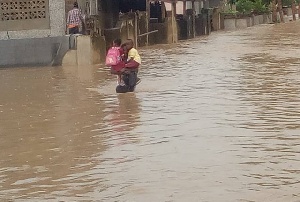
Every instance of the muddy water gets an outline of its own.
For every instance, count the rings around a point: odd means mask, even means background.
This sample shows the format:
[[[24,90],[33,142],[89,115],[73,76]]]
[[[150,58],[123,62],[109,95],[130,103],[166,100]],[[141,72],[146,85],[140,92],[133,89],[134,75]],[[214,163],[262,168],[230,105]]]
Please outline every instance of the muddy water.
[[[188,201],[300,201],[300,43],[299,38],[300,24],[297,22],[280,25],[266,25],[233,32],[220,32],[204,37],[175,45],[154,46],[140,51],[145,62],[139,74],[142,80],[135,93],[120,95],[114,94],[115,80],[103,67],[13,68],[0,70],[0,201]]]

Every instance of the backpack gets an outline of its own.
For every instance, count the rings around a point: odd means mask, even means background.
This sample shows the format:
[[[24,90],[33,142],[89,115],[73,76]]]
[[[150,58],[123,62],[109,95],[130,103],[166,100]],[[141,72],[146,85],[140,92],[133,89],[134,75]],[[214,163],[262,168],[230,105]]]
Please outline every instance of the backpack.
[[[121,56],[120,53],[120,48],[118,47],[111,47],[108,51],[107,55],[106,56],[106,63],[105,61],[106,66],[112,66],[117,65],[120,61]]]

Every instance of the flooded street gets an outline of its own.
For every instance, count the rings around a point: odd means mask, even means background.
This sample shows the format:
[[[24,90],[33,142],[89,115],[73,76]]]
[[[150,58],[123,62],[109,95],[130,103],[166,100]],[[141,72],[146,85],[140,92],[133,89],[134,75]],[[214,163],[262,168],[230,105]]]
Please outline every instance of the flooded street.
[[[0,70],[0,201],[126,201],[147,202],[162,201],[241,202],[260,201],[296,202],[300,200],[300,21],[276,25],[263,25],[231,32],[216,32],[211,35],[173,45],[152,46],[140,50],[143,62],[140,74],[142,81],[138,86],[136,92],[119,95],[115,93],[116,78],[110,75],[108,70],[100,66],[84,67],[9,68]]]

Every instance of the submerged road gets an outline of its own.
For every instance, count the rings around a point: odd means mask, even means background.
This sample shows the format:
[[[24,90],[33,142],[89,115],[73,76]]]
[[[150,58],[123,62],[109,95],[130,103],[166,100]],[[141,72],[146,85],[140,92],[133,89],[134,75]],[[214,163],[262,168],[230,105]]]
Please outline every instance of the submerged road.
[[[211,35],[173,45],[159,45],[140,50],[144,62],[140,72],[142,80],[135,93],[118,95],[113,91],[117,80],[103,67],[58,67],[36,68],[14,68],[0,69],[0,201],[141,201],[145,202],[164,201],[198,201],[205,202],[262,201],[295,202],[300,201],[300,30],[300,21],[276,25],[263,25],[230,32],[216,32]]]

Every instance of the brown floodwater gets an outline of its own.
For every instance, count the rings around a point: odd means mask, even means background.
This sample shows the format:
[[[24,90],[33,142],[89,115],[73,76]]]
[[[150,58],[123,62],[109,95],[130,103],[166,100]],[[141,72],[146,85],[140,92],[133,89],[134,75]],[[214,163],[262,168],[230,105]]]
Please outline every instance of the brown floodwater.
[[[265,25],[229,32],[215,32],[210,35],[172,45],[159,45],[141,49],[140,51],[144,62],[140,71],[141,82],[134,93],[119,95],[115,93],[116,78],[103,66],[24,68],[12,68],[0,69],[0,201],[135,201],[140,202],[169,201],[234,202],[266,201],[291,202],[300,201],[300,23],[298,21],[279,25]]]

